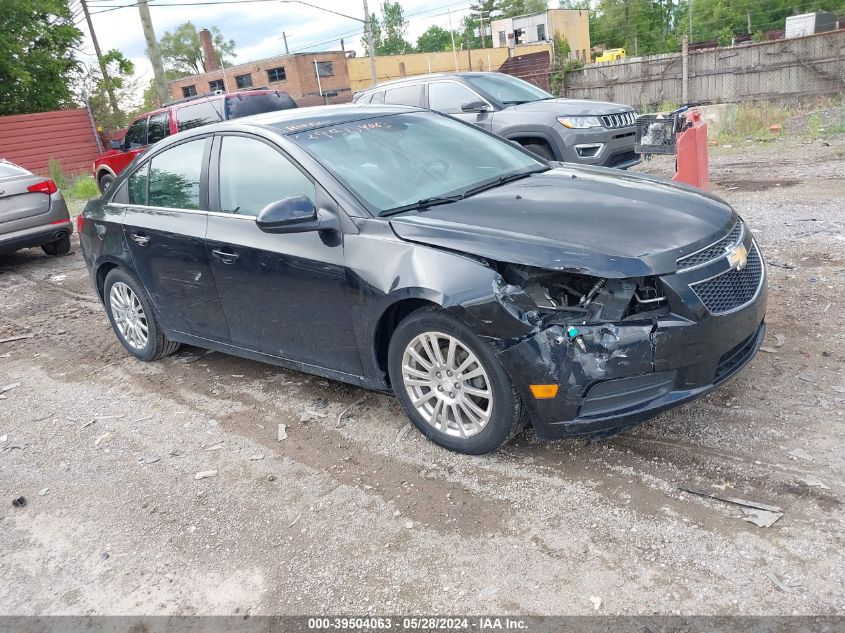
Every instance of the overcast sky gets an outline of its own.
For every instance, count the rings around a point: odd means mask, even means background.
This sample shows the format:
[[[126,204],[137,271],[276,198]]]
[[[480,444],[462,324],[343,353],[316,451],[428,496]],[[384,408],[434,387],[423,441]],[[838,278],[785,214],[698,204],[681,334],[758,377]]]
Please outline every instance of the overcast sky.
[[[276,0],[258,1],[241,0],[218,4],[183,6],[189,2],[215,2],[215,0],[148,0],[155,31],[158,38],[186,21],[191,21],[198,28],[217,26],[227,38],[235,39],[237,56],[233,63],[243,63],[284,53],[283,30],[286,34],[290,52],[313,50],[340,50],[340,37],[344,37],[347,50],[354,49],[362,55],[362,23],[299,4],[285,4]],[[134,0],[87,0],[102,52],[115,47],[135,63],[137,74],[145,82],[152,77],[152,70],[145,53],[146,46],[137,7]],[[408,23],[407,38],[412,44],[432,23],[448,29],[450,12],[454,27],[467,12],[472,0],[401,0]],[[353,16],[363,16],[363,3],[359,0],[307,0],[312,4]],[[80,56],[86,63],[96,64],[86,22],[82,20],[79,26],[86,35],[86,43]],[[380,3],[376,0],[369,0],[370,11],[378,14]]]

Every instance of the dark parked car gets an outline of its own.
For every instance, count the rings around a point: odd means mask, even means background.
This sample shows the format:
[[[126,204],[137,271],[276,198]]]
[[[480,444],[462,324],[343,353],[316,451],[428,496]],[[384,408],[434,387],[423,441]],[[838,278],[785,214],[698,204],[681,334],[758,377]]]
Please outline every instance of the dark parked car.
[[[0,254],[7,254],[24,248],[41,247],[46,254],[53,256],[63,255],[69,252],[73,227],[64,198],[53,180],[35,174],[13,163],[0,159]]]
[[[418,76],[387,82],[356,94],[352,100],[359,105],[382,103],[426,107],[476,125],[522,145],[545,159],[626,169],[641,162],[635,150],[636,115],[631,107],[621,104],[575,99],[559,98],[521,79],[497,72],[457,72]]]
[[[123,139],[119,141],[113,140],[111,149],[96,158],[93,164],[94,177],[101,192],[105,191],[126,166],[149,146],[173,134],[223,120],[229,120],[273,111],[296,108],[296,103],[287,93],[276,90],[256,89],[235,92],[192,96],[168,104],[156,110],[137,117],[128,127]]]
[[[539,438],[610,434],[714,389],[751,360],[763,339],[766,292],[764,263],[746,223],[721,199],[690,187],[611,169],[551,164],[485,131],[435,112],[403,107],[330,106],[269,114],[184,132],[156,145],[121,176],[107,195],[88,204],[80,237],[85,261],[119,340],[131,355],[150,362],[186,343],[264,361],[377,390],[392,389],[410,418],[427,437],[450,449],[471,453],[489,452],[515,436],[529,418]]]

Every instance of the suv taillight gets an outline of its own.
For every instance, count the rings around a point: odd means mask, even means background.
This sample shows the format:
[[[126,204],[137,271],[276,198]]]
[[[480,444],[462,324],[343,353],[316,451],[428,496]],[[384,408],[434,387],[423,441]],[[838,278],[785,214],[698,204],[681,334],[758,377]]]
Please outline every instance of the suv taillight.
[[[81,213],[77,216],[76,221],[76,226],[77,234],[80,235],[82,234],[82,230],[84,225],[84,217],[82,213]]]
[[[48,195],[52,195],[58,191],[56,184],[50,179],[48,179],[32,185],[27,188],[28,192],[40,193],[44,193]]]

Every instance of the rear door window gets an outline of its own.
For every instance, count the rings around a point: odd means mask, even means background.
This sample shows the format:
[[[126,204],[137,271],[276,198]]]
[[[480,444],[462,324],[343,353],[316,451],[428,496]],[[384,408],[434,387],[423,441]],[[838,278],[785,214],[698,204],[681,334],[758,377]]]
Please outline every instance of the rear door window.
[[[393,89],[387,90],[384,97],[384,103],[389,104],[416,106],[421,106],[422,102],[422,84],[419,85],[405,86]]]
[[[383,91],[373,93],[371,101],[371,103],[375,104],[379,104],[384,103],[385,96]]]
[[[149,164],[148,206],[195,210],[200,209],[200,185],[204,155],[208,139],[203,138],[183,143],[168,149],[153,157]]]
[[[176,111],[177,128],[180,132],[185,130],[192,129],[223,120],[223,115],[221,111],[222,103],[221,98],[205,100],[200,102],[178,108]]]
[[[149,167],[149,163],[147,162],[132,174],[128,180],[126,190],[127,188],[128,203],[130,204],[146,206],[147,202],[147,188]],[[116,195],[115,200],[120,196]]]
[[[147,118],[143,118],[138,120],[131,124],[126,133],[123,146],[126,149],[132,149],[141,147],[147,144],[145,140],[146,136]]]
[[[165,138],[169,133],[169,116],[167,112],[152,115],[149,120],[147,136],[147,144],[153,144]]]

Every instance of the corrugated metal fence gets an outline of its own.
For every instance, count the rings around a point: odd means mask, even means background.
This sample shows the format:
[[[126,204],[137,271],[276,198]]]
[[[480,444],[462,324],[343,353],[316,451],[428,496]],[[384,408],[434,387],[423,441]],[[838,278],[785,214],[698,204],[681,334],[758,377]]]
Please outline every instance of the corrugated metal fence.
[[[20,165],[34,172],[47,174],[50,158],[58,160],[65,175],[90,171],[93,160],[102,151],[87,109],[76,109],[0,117],[0,157]]]
[[[798,38],[688,52],[689,103],[715,103],[772,100],[796,100],[809,97],[837,94],[845,91],[845,29]],[[591,64],[567,76],[566,96],[570,97],[610,101],[647,109],[664,102],[683,103],[683,58],[681,53],[627,59],[614,63]]]

